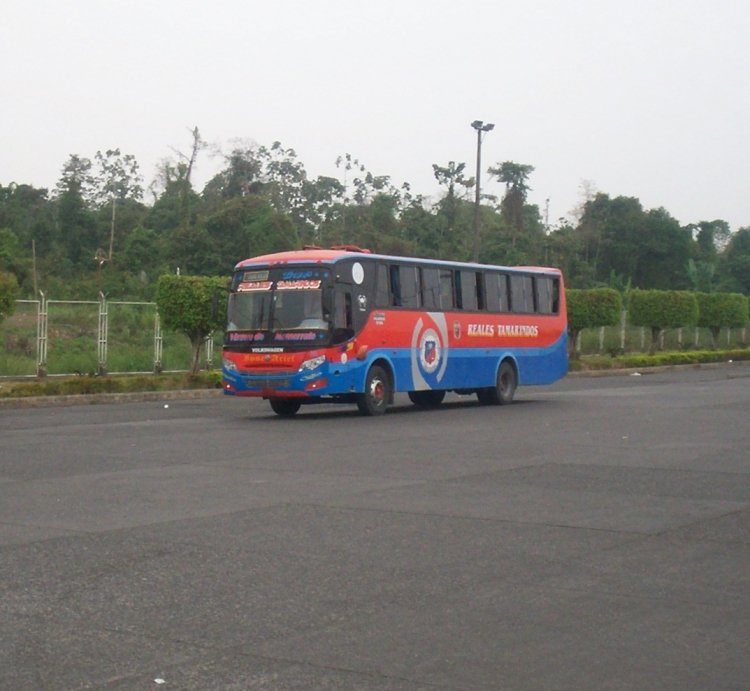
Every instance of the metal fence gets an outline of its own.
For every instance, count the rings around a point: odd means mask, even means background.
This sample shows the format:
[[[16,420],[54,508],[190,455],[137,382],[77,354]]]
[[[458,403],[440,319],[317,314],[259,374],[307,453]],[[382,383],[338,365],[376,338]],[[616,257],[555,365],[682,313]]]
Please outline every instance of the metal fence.
[[[193,350],[186,336],[173,332],[163,332],[156,304],[151,302],[108,301],[103,294],[95,301],[51,300],[42,293],[39,300],[17,300],[15,313],[0,324],[0,377],[28,377],[52,375],[138,373],[189,370]],[[628,326],[625,314],[620,326],[584,330],[579,336],[579,351],[583,354],[616,354],[649,351],[651,337],[648,329]],[[660,348],[668,350],[710,349],[713,345],[710,331],[699,328],[685,328],[664,331],[661,336]],[[718,348],[747,348],[747,331],[743,329],[723,329]],[[215,348],[221,348],[221,332],[206,339],[202,352],[201,366],[206,369],[212,368]]]
[[[110,301],[101,293],[98,301],[54,300],[40,292],[40,300],[16,300],[16,312],[3,322],[0,343],[0,376],[8,377],[77,374],[136,373],[189,370],[193,350],[188,338],[181,333],[163,332],[156,304],[151,302]],[[217,335],[207,338],[202,349],[202,368],[211,369]]]
[[[648,352],[651,344],[651,334],[649,328],[629,326],[627,319],[627,311],[622,311],[620,326],[585,329],[579,334],[578,349],[582,354],[619,354]],[[659,349],[671,351],[696,350],[708,350],[714,347],[712,335],[709,329],[698,327],[684,327],[680,328],[662,330],[659,339]],[[744,348],[748,346],[747,335],[747,328],[723,328],[715,346],[721,349]]]

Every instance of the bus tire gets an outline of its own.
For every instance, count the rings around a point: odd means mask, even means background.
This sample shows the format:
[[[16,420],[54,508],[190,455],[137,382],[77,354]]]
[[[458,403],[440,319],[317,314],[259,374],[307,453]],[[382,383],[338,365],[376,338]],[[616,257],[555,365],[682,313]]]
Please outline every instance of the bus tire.
[[[366,377],[364,393],[357,395],[357,405],[360,411],[363,415],[370,416],[381,415],[385,413],[391,397],[391,385],[389,376],[385,369],[378,365],[373,365],[369,370]]]
[[[283,398],[273,397],[268,400],[272,409],[278,416],[286,418],[291,418],[297,413],[301,406],[301,402],[293,398]]]
[[[445,391],[441,390],[423,390],[419,391],[412,391],[408,392],[408,396],[412,403],[418,407],[428,409],[438,407],[442,402],[445,396]]]
[[[501,364],[497,375],[496,386],[477,390],[477,395],[480,403],[484,405],[502,405],[511,403],[513,399],[517,385],[517,376],[516,371],[512,363],[508,360],[504,360]]]
[[[513,400],[517,384],[517,376],[516,371],[513,365],[510,361],[506,360],[502,362],[498,371],[496,389],[497,403],[501,405],[506,404],[510,404]]]

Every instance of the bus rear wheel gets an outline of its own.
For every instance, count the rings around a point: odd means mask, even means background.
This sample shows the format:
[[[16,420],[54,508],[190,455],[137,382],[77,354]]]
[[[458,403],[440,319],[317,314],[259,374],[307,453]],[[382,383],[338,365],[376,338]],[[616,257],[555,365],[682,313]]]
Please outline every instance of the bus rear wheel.
[[[517,376],[515,368],[510,361],[506,360],[501,363],[498,373],[495,387],[491,387],[484,389],[480,389],[477,393],[478,398],[481,403],[485,405],[502,405],[512,403],[517,385]]]
[[[357,395],[357,405],[360,411],[363,415],[370,416],[380,415],[385,413],[391,397],[391,386],[389,377],[387,373],[381,366],[373,365],[368,372],[366,380],[364,393]]]
[[[439,406],[442,402],[445,396],[445,391],[439,390],[423,390],[419,391],[412,391],[408,392],[408,396],[413,404],[421,408],[434,408]]]
[[[289,418],[294,416],[297,413],[301,406],[301,402],[293,398],[281,398],[273,397],[269,399],[272,410],[281,417]]]

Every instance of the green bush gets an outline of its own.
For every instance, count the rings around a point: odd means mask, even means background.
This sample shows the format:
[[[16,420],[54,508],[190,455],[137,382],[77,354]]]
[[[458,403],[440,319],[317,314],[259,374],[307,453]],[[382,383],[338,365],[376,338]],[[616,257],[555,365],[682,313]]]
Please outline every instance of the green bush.
[[[572,356],[577,354],[576,345],[578,341],[578,337],[583,329],[605,326],[613,326],[619,323],[622,307],[622,299],[620,293],[610,288],[600,288],[596,289],[568,289],[567,294],[567,312],[569,343]]]
[[[721,351],[712,350],[704,351],[684,351],[664,352],[653,355],[641,354],[634,354],[614,357],[608,356],[586,356],[575,369],[598,370],[618,369],[645,368],[661,366],[688,365],[694,365],[732,361],[750,361],[750,349],[736,350]]]
[[[716,348],[719,335],[722,328],[741,328],[747,325],[749,320],[748,311],[748,300],[744,295],[736,293],[696,293],[699,310],[698,326],[709,329],[712,339],[713,348]]]
[[[19,289],[15,275],[10,273],[0,272],[0,322],[15,312],[15,301],[17,297]]]
[[[629,320],[632,325],[650,328],[652,337],[650,351],[652,355],[657,349],[659,336],[664,329],[692,326],[697,323],[699,314],[697,301],[694,293],[685,291],[642,290],[636,289],[629,294]]]
[[[215,315],[212,309],[214,293],[226,289],[227,282],[226,278],[195,276],[178,276],[167,274],[160,276],[157,286],[156,301],[164,328],[183,333],[190,339],[193,350],[191,372],[197,373],[199,369],[201,348],[204,340],[211,332],[223,328],[225,316],[221,310]]]

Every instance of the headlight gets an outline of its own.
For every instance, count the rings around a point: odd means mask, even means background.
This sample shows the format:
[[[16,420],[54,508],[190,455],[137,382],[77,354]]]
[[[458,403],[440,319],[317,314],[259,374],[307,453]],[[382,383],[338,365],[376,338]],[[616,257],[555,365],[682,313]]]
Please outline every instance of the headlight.
[[[224,370],[231,372],[237,372],[238,370],[236,363],[228,359],[224,358],[222,360],[222,366]]]
[[[313,370],[321,366],[326,360],[325,356],[319,356],[305,361],[299,366],[299,371],[309,370]]]

